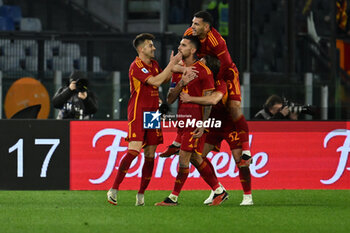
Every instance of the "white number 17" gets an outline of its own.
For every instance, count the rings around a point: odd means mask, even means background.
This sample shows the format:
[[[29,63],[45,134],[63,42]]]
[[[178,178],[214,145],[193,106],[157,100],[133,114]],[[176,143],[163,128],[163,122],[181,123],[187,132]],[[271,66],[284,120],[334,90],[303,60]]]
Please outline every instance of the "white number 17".
[[[35,139],[35,145],[52,145],[45,158],[42,165],[40,177],[46,177],[47,169],[51,158],[58,145],[60,144],[60,139]],[[18,151],[17,154],[17,177],[23,177],[23,140],[22,138],[18,140],[16,144],[9,148],[9,153],[11,153],[16,150]]]

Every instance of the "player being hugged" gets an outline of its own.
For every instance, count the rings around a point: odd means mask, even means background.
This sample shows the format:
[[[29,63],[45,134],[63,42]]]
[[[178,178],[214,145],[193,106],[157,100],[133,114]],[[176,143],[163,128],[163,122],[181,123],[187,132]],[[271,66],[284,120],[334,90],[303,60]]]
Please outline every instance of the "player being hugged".
[[[164,201],[154,204],[158,206],[173,206],[178,204],[178,196],[189,174],[189,165],[190,161],[195,166],[206,183],[210,186],[214,193],[211,205],[219,205],[228,198],[228,194],[220,185],[216,176],[207,161],[203,160],[201,156],[201,152],[203,148],[205,138],[204,134],[204,127],[187,126],[178,129],[179,140],[181,145],[179,155],[179,167],[173,190],[169,196],[164,199]],[[177,85],[169,90],[167,102],[172,104],[179,96],[181,92],[187,93],[192,96],[203,96],[210,95],[214,89],[214,84],[213,75],[210,69],[197,59],[196,53],[200,47],[200,42],[198,38],[194,36],[184,36],[180,43],[178,50],[182,55],[184,66],[189,67],[193,66],[198,72],[198,77],[189,82],[185,80],[188,73],[180,74],[174,74],[171,82]],[[209,117],[211,106],[204,106],[193,103],[180,103],[178,109],[178,116],[176,120],[186,122],[193,121],[206,121]]]
[[[222,78],[227,83],[228,95],[226,107],[230,117],[232,120],[237,133],[236,137],[239,141],[239,144],[241,148],[241,154],[235,153],[234,158],[237,165],[240,169],[240,174],[244,173],[245,179],[241,181],[245,182],[249,180],[247,187],[244,191],[243,200],[241,205],[250,205],[253,203],[252,198],[250,180],[251,176],[249,166],[252,161],[249,145],[249,130],[247,122],[241,110],[241,95],[238,70],[236,66],[233,62],[230,55],[225,41],[217,30],[212,27],[213,23],[213,19],[209,12],[204,11],[200,11],[195,13],[193,18],[191,27],[185,31],[184,35],[191,35],[196,36],[200,39],[201,47],[197,55],[201,58],[206,55],[210,55],[219,59],[221,64],[218,76]],[[159,156],[163,157],[168,157],[173,154],[178,153],[180,145],[179,141],[179,137],[178,135],[170,147]]]

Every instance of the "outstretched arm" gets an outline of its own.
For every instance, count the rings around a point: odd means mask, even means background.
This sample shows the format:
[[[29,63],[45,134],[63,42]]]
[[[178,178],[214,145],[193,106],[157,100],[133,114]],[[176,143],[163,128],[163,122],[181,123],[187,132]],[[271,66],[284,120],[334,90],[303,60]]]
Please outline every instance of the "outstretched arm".
[[[151,85],[159,87],[161,84],[169,80],[171,76],[173,67],[181,60],[183,54],[177,53],[174,57],[173,52],[171,54],[170,61],[165,69],[159,74],[155,76],[150,77],[147,81],[148,84]]]

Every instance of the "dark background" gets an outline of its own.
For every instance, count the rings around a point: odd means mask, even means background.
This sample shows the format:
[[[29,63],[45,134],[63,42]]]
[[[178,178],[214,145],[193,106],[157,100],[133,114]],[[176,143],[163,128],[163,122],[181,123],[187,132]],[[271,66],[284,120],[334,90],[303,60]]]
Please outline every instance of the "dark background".
[[[0,139],[1,143],[0,152],[0,189],[9,190],[15,189],[26,190],[42,190],[69,189],[69,121],[33,120],[2,120],[0,123]],[[41,169],[46,156],[52,145],[35,145],[35,139],[60,139],[60,143],[54,152],[47,167],[46,177],[40,177]],[[23,177],[17,177],[17,163],[18,149],[9,154],[9,149],[18,142],[22,137],[23,141]]]

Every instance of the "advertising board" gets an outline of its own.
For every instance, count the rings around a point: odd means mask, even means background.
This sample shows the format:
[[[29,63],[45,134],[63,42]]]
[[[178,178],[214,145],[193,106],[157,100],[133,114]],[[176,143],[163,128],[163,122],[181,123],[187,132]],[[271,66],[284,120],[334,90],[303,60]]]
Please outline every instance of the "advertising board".
[[[252,178],[252,189],[350,189],[350,162],[349,158],[350,146],[350,122],[269,122],[253,121],[248,123],[250,128],[250,142],[253,161],[250,167]],[[126,121],[72,121],[70,129],[71,134],[70,153],[70,189],[75,190],[106,190],[111,187],[117,172],[119,163],[127,151],[127,144],[124,139],[127,135],[128,125]],[[163,131],[164,139],[164,144],[158,146],[154,169],[154,175],[149,186],[149,190],[172,190],[177,172],[178,156],[173,156],[169,158],[161,158],[157,155],[166,149],[176,137],[176,130],[169,128]],[[221,152],[212,152],[207,155],[217,172],[218,180],[228,189],[241,189],[237,169],[226,142],[222,142]],[[137,190],[139,186],[143,162],[142,152],[132,164],[120,189]],[[208,185],[201,179],[199,173],[191,166],[189,177],[184,187],[185,190],[196,189],[209,189]]]

